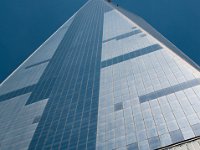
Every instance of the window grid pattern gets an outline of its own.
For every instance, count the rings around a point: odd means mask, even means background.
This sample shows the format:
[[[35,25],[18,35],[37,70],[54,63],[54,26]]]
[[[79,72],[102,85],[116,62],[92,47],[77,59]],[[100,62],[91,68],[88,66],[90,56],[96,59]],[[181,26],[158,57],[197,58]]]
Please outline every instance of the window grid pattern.
[[[199,135],[200,111],[198,108],[200,107],[200,85],[191,86],[183,89],[174,91],[172,92],[141,103],[139,97],[151,93],[172,87],[173,88],[180,84],[194,81],[198,81],[200,74],[193,74],[192,69],[187,67],[173,54],[166,48],[138,57],[110,65],[101,69],[99,105],[97,136],[97,149],[129,149],[133,148],[143,150],[154,149],[191,138]],[[134,35],[117,41],[114,39],[103,43],[102,55],[101,62],[126,54],[128,50],[139,49],[159,43],[149,35],[141,33],[146,36]],[[114,10],[104,14],[104,24],[103,39],[105,40],[115,36],[124,34],[133,29],[137,25],[131,24]],[[123,104],[122,109],[115,111],[117,104]],[[122,49],[118,52],[118,45]]]
[[[194,79],[192,80],[178,84],[170,87],[161,89],[161,90],[146,94],[146,95],[139,96],[139,99],[141,103],[151,100],[156,99],[163,96],[168,95],[169,95],[176,92],[185,90],[186,89],[200,85],[200,79]]]
[[[108,42],[115,39],[115,40],[119,40],[125,38],[135,35],[141,33],[141,31],[137,29],[138,30],[134,30],[130,32],[120,35],[117,36],[103,41],[103,43]]]
[[[30,143],[34,134],[36,128],[38,124],[38,122],[33,122],[36,117],[42,115],[44,108],[45,107],[48,100],[42,100],[38,102],[31,105],[25,105],[31,93],[26,93],[28,94],[21,95],[5,101],[1,102],[0,103],[0,115],[1,113],[0,122],[0,149],[3,150],[9,150],[13,149],[22,150],[28,149]]]
[[[108,60],[121,55],[126,54],[127,54],[136,50],[144,48],[154,44],[157,44],[154,40],[149,38],[152,42],[150,44],[146,42],[146,36],[142,36],[145,34],[138,29],[136,26],[137,25],[128,24],[126,20],[122,17],[119,16],[116,12],[117,11],[112,11],[107,14],[111,17],[104,18],[106,19],[103,21],[107,23],[104,25],[105,34],[103,36],[103,41],[105,41],[110,40],[107,42],[103,43],[102,48],[102,61]],[[134,33],[139,30],[140,32],[141,33],[134,34],[130,36],[127,36],[127,35],[131,33]],[[126,46],[124,46],[123,42],[126,42]],[[138,45],[138,47],[133,47],[133,45]],[[117,24],[113,24],[114,21]],[[116,22],[115,20],[117,19],[118,21]],[[123,26],[125,28],[120,28]],[[120,37],[124,37],[124,38],[118,38]],[[123,35],[126,35],[125,37]],[[118,37],[117,39],[115,38]],[[138,38],[141,37],[143,38]]]
[[[33,150],[40,149],[46,150],[47,149],[64,149],[62,150],[71,149],[95,149],[96,143],[97,120],[99,92],[100,68],[101,59],[103,24],[103,13],[110,10],[103,1],[93,0],[88,3],[83,9],[78,12],[59,46],[39,82],[37,87],[34,90],[27,104],[34,103],[45,97],[49,97],[48,102],[31,142],[29,149]]]
[[[200,136],[200,87],[199,82],[200,74],[196,72],[179,58],[147,33],[142,30],[135,24],[131,23],[108,5],[102,0],[91,0],[64,26],[31,57],[4,84],[0,88],[0,112],[6,113],[0,119],[4,124],[0,123],[1,129],[0,140],[3,141],[0,146],[6,149],[27,149],[28,145],[30,150],[53,150],[57,149],[62,150],[71,149],[81,150],[88,149],[107,150],[136,149],[143,150],[154,149],[198,136]],[[153,47],[157,49],[144,51],[145,48]],[[8,112],[5,106],[10,106]],[[18,136],[19,131],[23,137]],[[15,111],[19,113],[11,115]],[[24,93],[25,99],[21,98]],[[14,138],[15,142],[11,142]]]
[[[30,56],[19,68],[15,70],[14,74],[13,74],[6,80],[1,84],[0,89],[0,101],[3,101],[12,97],[10,96],[11,94],[13,98],[21,94],[28,93],[27,91],[29,91],[31,86],[34,86],[39,80],[48,64],[48,62],[43,63],[36,66],[34,66],[33,65],[51,58],[54,54],[64,35],[73,21],[74,16],[73,16],[61,27],[49,38]],[[25,68],[28,67],[28,66],[33,66],[32,67],[28,69]],[[33,90],[32,88],[31,91]]]
[[[30,97],[31,93],[35,88],[41,84],[37,84],[44,71],[48,64],[48,61],[44,61],[49,59],[53,56],[65,33],[73,20],[73,17],[72,17],[61,27],[30,56],[20,67],[16,69],[14,73],[0,85],[0,129],[0,149],[3,150],[18,149],[22,150],[28,149],[30,143],[39,122],[34,122],[34,118],[37,116],[41,116],[47,103],[48,99],[41,99],[37,102],[33,103],[29,105],[25,105]],[[38,63],[42,61],[44,63]]]
[[[43,61],[30,65],[25,67],[25,69],[26,69],[39,65],[50,61],[50,59],[48,59]]]
[[[117,57],[115,57],[111,59],[103,61],[101,67],[108,67],[108,66],[123,62],[124,61],[138,57],[144,55],[151,53],[158,50],[162,49],[162,47],[160,46],[161,45],[156,44],[140,49],[137,50],[126,54],[121,55]]]

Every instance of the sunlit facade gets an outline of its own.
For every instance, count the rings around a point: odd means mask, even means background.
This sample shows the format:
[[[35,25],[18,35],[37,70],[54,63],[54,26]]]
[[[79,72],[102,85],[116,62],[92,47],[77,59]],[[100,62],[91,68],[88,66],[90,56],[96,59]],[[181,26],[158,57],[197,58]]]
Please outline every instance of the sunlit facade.
[[[144,150],[161,148],[165,148],[176,143],[183,142],[194,138],[200,136],[200,78],[199,67],[172,44],[142,19],[139,17],[113,5],[103,0],[90,0],[62,26],[1,84],[0,89],[0,150],[85,150],[113,150]]]

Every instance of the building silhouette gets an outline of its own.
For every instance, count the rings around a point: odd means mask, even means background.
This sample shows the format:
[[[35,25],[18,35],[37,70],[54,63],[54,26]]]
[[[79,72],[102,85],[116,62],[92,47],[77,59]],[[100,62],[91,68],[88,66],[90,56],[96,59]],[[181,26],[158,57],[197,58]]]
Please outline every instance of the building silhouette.
[[[175,46],[153,28],[140,17],[112,4],[102,0],[90,0],[48,39],[21,65],[0,85],[0,150],[7,150],[95,150],[120,150],[124,149],[133,150],[144,150],[162,148],[181,147],[195,145],[198,147],[198,140],[195,139],[200,135],[200,78],[199,67]]]

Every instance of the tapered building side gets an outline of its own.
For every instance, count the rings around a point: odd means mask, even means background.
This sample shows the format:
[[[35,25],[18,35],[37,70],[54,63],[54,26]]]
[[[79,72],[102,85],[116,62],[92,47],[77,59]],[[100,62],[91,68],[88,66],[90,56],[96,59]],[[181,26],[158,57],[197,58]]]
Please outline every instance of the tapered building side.
[[[143,150],[163,148],[168,149],[189,148],[191,150],[199,148],[200,124],[200,79],[199,66],[197,65],[141,18],[109,3],[103,0],[90,0],[63,25],[0,85],[0,150],[7,150],[94,150],[119,150],[125,149],[132,150]]]

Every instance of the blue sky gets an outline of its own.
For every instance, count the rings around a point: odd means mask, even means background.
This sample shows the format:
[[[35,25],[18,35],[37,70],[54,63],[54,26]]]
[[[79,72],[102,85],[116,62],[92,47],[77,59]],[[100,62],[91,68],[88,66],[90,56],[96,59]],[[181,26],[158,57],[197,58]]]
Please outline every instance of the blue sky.
[[[200,31],[200,10],[199,12],[200,5],[200,1],[198,0],[142,0],[114,0],[115,3],[117,3],[124,8],[128,9],[128,10],[137,14],[142,17],[156,29],[162,34],[179,48],[193,60],[200,65],[200,37],[199,39]]]
[[[0,3],[0,70],[0,83],[18,66],[38,47],[60,26],[88,0],[24,0],[19,0],[15,1],[11,0],[1,0]],[[156,0],[112,0],[124,8],[139,15],[149,22],[154,27],[184,52],[197,63],[200,65],[200,37],[199,39],[200,31],[200,13],[199,9],[200,5],[200,0]]]

